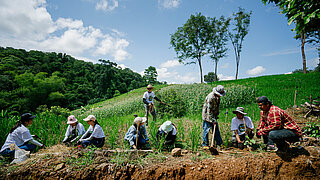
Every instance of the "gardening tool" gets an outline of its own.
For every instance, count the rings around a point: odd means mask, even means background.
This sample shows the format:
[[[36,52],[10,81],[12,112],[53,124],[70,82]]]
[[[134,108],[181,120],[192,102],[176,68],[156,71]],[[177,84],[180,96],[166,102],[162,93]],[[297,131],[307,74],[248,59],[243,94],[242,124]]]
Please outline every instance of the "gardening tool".
[[[214,138],[215,134],[216,124],[214,124],[213,127],[213,133],[210,147],[209,148],[210,151],[212,155],[218,155],[219,153],[217,149],[213,147],[214,142]]]

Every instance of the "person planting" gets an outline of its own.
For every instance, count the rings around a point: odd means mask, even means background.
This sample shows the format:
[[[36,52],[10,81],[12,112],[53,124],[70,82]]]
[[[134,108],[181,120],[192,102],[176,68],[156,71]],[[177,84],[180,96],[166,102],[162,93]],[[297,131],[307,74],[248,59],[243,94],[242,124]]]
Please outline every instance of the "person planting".
[[[257,128],[256,136],[259,138],[262,136],[266,145],[267,143],[266,150],[276,150],[274,143],[278,149],[277,153],[278,152],[287,152],[289,146],[288,142],[294,142],[298,141],[302,133],[300,129],[292,118],[283,110],[278,107],[273,105],[271,101],[265,96],[257,97],[257,102],[261,110],[260,114],[261,114],[260,122]]]
[[[157,132],[156,137],[158,140],[159,142],[162,137],[164,137],[165,138],[164,145],[173,145],[176,139],[177,130],[175,125],[170,121],[167,121],[162,124]]]
[[[83,119],[85,121],[90,125],[87,131],[82,136],[78,141],[78,144],[81,144],[82,147],[86,147],[90,145],[97,146],[95,147],[101,148],[104,144],[105,140],[105,136],[104,132],[102,128],[99,124],[94,115],[89,115],[87,118]]]
[[[128,130],[124,138],[125,141],[128,141],[129,144],[131,149],[139,149],[145,147],[149,148],[149,138],[148,138],[146,129],[144,125],[145,121],[146,123],[146,118],[144,117],[135,117],[133,124]]]
[[[79,122],[77,120],[74,115],[70,115],[67,120],[68,127],[66,133],[65,132],[65,137],[63,141],[63,143],[68,145],[69,144],[73,144],[71,143],[77,142],[78,139],[86,132],[84,126]]]
[[[163,102],[158,98],[157,98],[152,90],[155,89],[151,86],[153,85],[149,85],[147,87],[147,91],[144,93],[143,97],[143,101],[145,109],[146,125],[148,125],[148,121],[149,111],[153,117],[153,120],[156,121],[157,116],[154,106],[153,98],[154,99],[160,102],[161,103]]]
[[[213,88],[213,91],[206,96],[205,101],[203,107],[202,115],[203,123],[203,141],[202,145],[205,149],[209,149],[209,145],[208,134],[210,130],[214,127],[215,127],[214,139],[219,146],[223,143],[219,129],[219,127],[217,121],[219,113],[220,97],[225,95],[226,93],[223,86],[222,85],[218,85],[218,86]]]
[[[40,146],[42,148],[46,147],[41,143],[34,139],[27,127],[33,124],[33,119],[37,116],[34,116],[30,113],[25,113],[23,114],[22,114],[20,119],[16,124],[10,131],[10,132],[7,137],[5,142],[1,149],[0,154],[4,156],[13,158],[15,150],[11,150],[9,146],[9,145],[13,144],[17,145],[20,149],[23,149],[27,151],[34,151],[36,148],[36,146]]]
[[[242,107],[237,107],[236,110],[232,111],[235,115],[236,113],[236,117],[233,118],[231,124],[231,131],[233,131],[233,135],[231,139],[231,141],[233,144],[233,146],[238,148],[243,149],[244,147],[244,143],[246,140],[246,135],[251,139],[252,139],[254,135],[253,132],[254,126],[250,117],[246,116],[244,116],[248,114],[244,112],[244,108]]]

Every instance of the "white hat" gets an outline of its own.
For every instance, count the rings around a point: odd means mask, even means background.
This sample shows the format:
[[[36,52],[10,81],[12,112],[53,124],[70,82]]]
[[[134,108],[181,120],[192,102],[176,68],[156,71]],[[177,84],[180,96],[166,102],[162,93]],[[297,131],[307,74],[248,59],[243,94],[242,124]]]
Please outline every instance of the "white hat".
[[[72,124],[78,122],[74,115],[70,115],[68,118],[67,124]]]
[[[173,126],[171,121],[167,121],[163,123],[160,127],[160,129],[164,131],[166,133],[170,132],[171,130],[172,132]]]
[[[238,112],[244,115],[246,115],[248,114],[244,112],[244,108],[242,107],[237,107],[236,110],[232,111],[235,115],[237,112]]]
[[[224,96],[226,93],[224,89],[224,86],[220,85],[218,85],[218,86],[213,88],[213,89],[214,94],[221,95],[219,96]]]
[[[146,123],[144,122],[146,122],[146,117],[136,117],[134,120],[134,124]]]
[[[90,115],[86,118],[82,120],[87,121],[91,121],[89,120],[94,121],[96,120],[96,117],[93,115]]]

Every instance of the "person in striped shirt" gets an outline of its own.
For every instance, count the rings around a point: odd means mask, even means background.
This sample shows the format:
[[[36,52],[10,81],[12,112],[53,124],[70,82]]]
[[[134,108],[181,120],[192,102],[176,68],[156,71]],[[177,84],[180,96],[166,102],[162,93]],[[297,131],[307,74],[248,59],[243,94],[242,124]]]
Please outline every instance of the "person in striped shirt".
[[[300,129],[296,123],[285,111],[278,107],[272,104],[272,103],[266,96],[262,96],[257,98],[257,102],[261,110],[260,114],[261,114],[260,122],[257,128],[256,136],[259,138],[262,136],[266,145],[267,143],[267,150],[276,150],[274,143],[278,149],[277,153],[278,152],[287,152],[289,146],[288,142],[294,142],[298,141],[302,133]]]

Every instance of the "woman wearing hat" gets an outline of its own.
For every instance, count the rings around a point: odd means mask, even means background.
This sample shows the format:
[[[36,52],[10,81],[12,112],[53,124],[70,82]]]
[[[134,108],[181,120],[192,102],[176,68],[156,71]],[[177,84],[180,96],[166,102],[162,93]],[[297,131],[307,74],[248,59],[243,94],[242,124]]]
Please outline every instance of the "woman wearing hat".
[[[104,145],[105,140],[105,136],[104,132],[102,128],[99,124],[94,115],[89,115],[88,117],[84,119],[88,124],[89,125],[90,125],[88,129],[79,140],[78,143],[82,143],[81,144],[82,147],[86,147],[90,145],[93,145],[100,148],[101,147]]]
[[[174,143],[176,139],[177,130],[174,124],[170,121],[167,121],[162,124],[157,132],[156,137],[159,140],[161,137],[165,136],[165,140],[164,145],[170,145],[174,144]]]
[[[79,138],[86,132],[84,126],[79,122],[77,120],[74,115],[70,115],[67,122],[68,126],[67,130],[65,134],[65,139],[64,137],[63,143],[67,144],[75,142],[77,142],[78,138]]]
[[[148,121],[149,111],[152,114],[154,122],[155,120],[156,122],[156,111],[155,111],[153,99],[154,99],[160,102],[161,103],[163,102],[158,98],[157,98],[152,90],[155,89],[151,86],[153,85],[149,85],[147,86],[147,90],[144,94],[143,97],[143,101],[145,109],[146,124],[148,125]]]
[[[9,135],[8,135],[4,144],[1,149],[0,154],[4,156],[12,157],[13,159],[14,155],[14,150],[11,150],[9,146],[10,144],[14,144],[18,146],[21,149],[23,149],[27,151],[32,151],[36,149],[36,146],[40,146],[43,149],[44,145],[37,141],[33,139],[32,135],[31,135],[29,129],[28,131],[27,126],[32,125],[33,121],[33,119],[37,116],[33,116],[29,113],[21,114],[21,118],[16,124],[10,131]]]
[[[124,139],[126,142],[127,140],[129,144],[131,149],[136,149],[141,148],[144,146],[149,146],[149,142],[148,144],[149,139],[147,135],[147,132],[145,127],[144,124],[146,122],[146,118],[144,117],[135,117],[133,125],[130,127],[125,135]]]
[[[244,108],[242,107],[237,107],[236,110],[232,111],[235,115],[236,113],[236,117],[233,118],[231,124],[231,131],[233,131],[233,135],[231,139],[231,143],[232,142],[234,147],[239,147],[237,148],[243,149],[244,147],[244,142],[246,139],[246,133],[250,139],[253,138],[254,134],[253,133],[254,126],[250,117],[246,116],[244,116],[248,114],[244,112]]]

